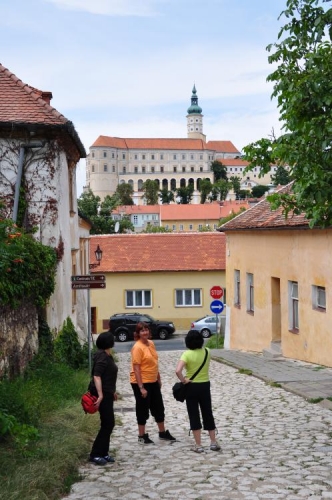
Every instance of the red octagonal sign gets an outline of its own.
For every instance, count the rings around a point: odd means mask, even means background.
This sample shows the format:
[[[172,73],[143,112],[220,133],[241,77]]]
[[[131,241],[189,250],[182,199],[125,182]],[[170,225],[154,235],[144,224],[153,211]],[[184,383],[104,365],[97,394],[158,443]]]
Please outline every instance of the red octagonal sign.
[[[223,295],[223,289],[219,286],[213,286],[210,290],[210,296],[215,299],[220,299]]]

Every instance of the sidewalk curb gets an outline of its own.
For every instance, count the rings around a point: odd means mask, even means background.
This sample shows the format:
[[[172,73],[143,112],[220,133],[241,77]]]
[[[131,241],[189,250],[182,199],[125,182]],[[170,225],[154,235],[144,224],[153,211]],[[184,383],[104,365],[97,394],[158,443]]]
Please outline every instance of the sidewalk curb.
[[[291,393],[300,397],[301,397],[311,404],[318,404],[324,408],[332,411],[332,401],[326,398],[316,398],[321,400],[316,402],[311,401],[315,398],[310,398],[302,392],[298,390],[288,387],[286,383],[282,383],[268,378],[255,373],[251,370],[247,370],[252,372],[247,376],[252,376],[270,385],[275,384],[277,388],[281,388],[287,392]],[[217,362],[224,364],[233,368],[239,370],[243,369],[243,367],[237,364],[224,359],[224,358],[211,355],[211,359]]]

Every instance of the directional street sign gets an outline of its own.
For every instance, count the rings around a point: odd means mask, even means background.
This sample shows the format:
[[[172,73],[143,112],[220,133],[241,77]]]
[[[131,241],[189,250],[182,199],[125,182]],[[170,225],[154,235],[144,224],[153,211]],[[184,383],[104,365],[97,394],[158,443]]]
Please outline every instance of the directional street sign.
[[[210,306],[210,310],[215,314],[221,314],[224,308],[224,303],[219,300],[215,300],[211,302]]]
[[[101,289],[105,289],[106,287],[106,283],[104,282],[72,282],[71,287],[73,289],[77,289],[75,290],[82,289],[89,289],[93,288],[97,289],[97,288]]]
[[[97,282],[105,282],[106,280],[105,275],[101,274],[97,275],[81,275],[71,276],[71,281],[74,282],[94,283]]]
[[[210,290],[210,296],[214,299],[220,299],[223,295],[223,289],[219,286],[213,286]]]

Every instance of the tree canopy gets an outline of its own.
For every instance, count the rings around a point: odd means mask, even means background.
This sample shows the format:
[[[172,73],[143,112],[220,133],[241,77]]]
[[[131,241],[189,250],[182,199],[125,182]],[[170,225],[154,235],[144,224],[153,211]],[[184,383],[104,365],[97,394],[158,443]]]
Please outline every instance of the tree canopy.
[[[212,162],[210,168],[212,169],[210,170],[214,172],[214,182],[216,182],[221,179],[227,180],[227,170],[225,166],[223,165],[221,161],[216,160]]]
[[[148,179],[143,183],[143,187],[144,195],[146,202],[147,205],[154,205],[158,203],[159,191],[159,187],[157,182],[153,180]]]
[[[272,97],[277,99],[283,133],[278,137],[263,138],[244,147],[245,159],[250,162],[249,169],[260,166],[262,175],[269,172],[271,165],[287,167],[294,181],[292,192],[288,194],[273,194],[268,197],[273,207],[282,206],[285,216],[291,211],[295,213],[304,212],[310,223],[311,227],[316,226],[326,227],[332,225],[332,171],[331,167],[332,153],[331,145],[332,141],[332,10],[329,6],[332,0],[287,0],[287,6],[280,16],[285,22],[278,35],[278,42],[269,45],[267,49],[270,54],[268,58],[269,63],[278,66],[266,79],[274,84]]]

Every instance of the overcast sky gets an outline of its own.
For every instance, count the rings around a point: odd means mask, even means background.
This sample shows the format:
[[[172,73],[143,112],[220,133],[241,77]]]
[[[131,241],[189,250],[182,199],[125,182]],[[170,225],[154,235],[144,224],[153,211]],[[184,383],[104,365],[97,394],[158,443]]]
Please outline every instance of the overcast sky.
[[[186,137],[186,116],[194,82],[204,117],[204,132],[209,140],[231,140],[240,151],[247,144],[280,129],[276,101],[270,99],[272,88],[265,80],[273,68],[268,64],[266,46],[276,41],[278,32],[283,22],[278,21],[278,16],[287,4],[284,0],[0,0],[0,29],[1,63],[23,81],[39,89],[53,91],[52,105],[73,123],[87,151],[99,135],[126,137]],[[85,184],[85,161],[81,161],[78,168],[78,196]]]

